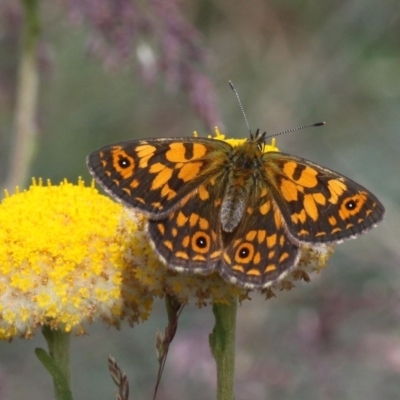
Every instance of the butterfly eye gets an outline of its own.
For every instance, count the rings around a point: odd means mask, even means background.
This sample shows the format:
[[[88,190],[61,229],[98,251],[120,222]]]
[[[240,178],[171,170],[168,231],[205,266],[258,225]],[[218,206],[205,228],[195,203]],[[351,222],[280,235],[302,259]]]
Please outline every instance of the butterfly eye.
[[[193,235],[192,242],[192,246],[194,250],[198,252],[203,254],[208,252],[210,248],[211,243],[211,239],[210,238],[206,233],[199,231]]]
[[[357,207],[358,199],[352,199],[348,200],[345,204],[345,208],[346,206],[347,210],[352,210],[356,208]]]
[[[196,244],[199,248],[203,248],[207,247],[207,241],[205,237],[203,236],[201,236],[196,239]]]
[[[124,168],[129,168],[131,165],[131,161],[126,157],[120,157],[118,161],[118,164],[121,168],[126,169]]]
[[[254,247],[249,243],[243,243],[236,251],[235,258],[236,262],[240,263],[244,263],[248,262],[253,259],[254,253]]]
[[[243,259],[248,257],[248,256],[250,252],[251,251],[247,248],[242,248],[239,252],[238,256]]]

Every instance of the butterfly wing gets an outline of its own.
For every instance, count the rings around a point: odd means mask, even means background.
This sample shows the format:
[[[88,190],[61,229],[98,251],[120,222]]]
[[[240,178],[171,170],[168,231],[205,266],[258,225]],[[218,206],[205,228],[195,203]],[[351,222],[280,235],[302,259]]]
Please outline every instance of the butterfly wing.
[[[164,218],[184,198],[195,189],[209,176],[220,170],[226,162],[229,162],[228,156],[232,148],[229,144],[218,140],[194,138],[168,138],[164,139],[154,139],[129,141],[104,147],[90,154],[87,159],[87,164],[90,172],[109,194],[127,206],[135,208],[153,219]]]
[[[245,215],[237,229],[230,234],[224,234],[225,247],[221,258],[220,273],[226,279],[237,285],[247,288],[264,288],[281,279],[297,265],[299,254],[299,247],[288,237],[282,215],[273,198],[272,193],[264,181],[259,181],[249,199]]]
[[[263,172],[265,179],[273,192],[273,196],[282,214],[289,233],[295,241],[309,243],[336,243],[356,236],[375,226],[384,216],[384,207],[372,193],[357,183],[335,172],[303,159],[287,154],[275,152],[268,152],[263,155]]]
[[[223,176],[218,175],[204,181],[198,188],[183,199],[176,208],[164,219],[148,221],[148,233],[156,251],[161,259],[171,268],[183,272],[209,273],[215,270],[221,256],[222,250],[221,228],[220,217],[221,199],[223,195],[225,185]]]

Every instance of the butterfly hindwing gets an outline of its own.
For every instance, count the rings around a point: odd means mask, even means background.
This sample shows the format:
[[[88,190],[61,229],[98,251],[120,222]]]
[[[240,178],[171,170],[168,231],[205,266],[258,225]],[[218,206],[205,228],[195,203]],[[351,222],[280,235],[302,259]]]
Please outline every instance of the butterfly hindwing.
[[[268,183],[274,191],[274,197],[285,220],[289,232],[296,241],[308,243],[336,243],[356,236],[368,230],[374,226],[383,218],[384,208],[377,198],[368,190],[351,180],[335,172],[303,159],[283,153],[270,152],[263,155],[264,162],[263,167],[265,176]]]
[[[106,191],[119,200],[126,206],[135,208],[152,218],[163,218],[188,194],[201,184],[208,177],[220,169],[222,164],[227,162],[231,146],[224,142],[210,139],[188,138],[168,138],[130,141],[101,148],[88,156],[87,162],[89,169]]]
[[[299,255],[299,247],[291,241],[286,232],[285,223],[280,212],[275,203],[270,190],[261,182],[256,191],[250,198],[241,223],[235,231],[225,237],[225,245],[221,260],[220,271],[221,275],[237,285],[249,288],[256,287],[267,287],[284,277],[297,263]]]
[[[148,234],[158,254],[170,268],[181,271],[189,272],[206,273],[215,270],[220,259],[222,251],[221,226],[218,216],[220,207],[217,200],[222,195],[223,185],[216,185],[215,180],[207,180],[195,191],[186,196],[172,212],[166,218],[148,222]]]

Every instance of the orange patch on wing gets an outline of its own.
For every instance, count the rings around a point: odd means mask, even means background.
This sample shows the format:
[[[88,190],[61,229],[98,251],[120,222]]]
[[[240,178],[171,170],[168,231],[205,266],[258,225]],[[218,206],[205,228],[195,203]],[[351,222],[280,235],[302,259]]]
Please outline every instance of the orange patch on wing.
[[[268,252],[268,259],[271,259],[275,257],[275,250],[270,250],[272,251]]]
[[[307,166],[306,166],[304,170],[301,172],[300,177],[296,180],[295,181],[300,185],[307,188],[312,188],[318,185],[318,181],[317,178],[318,172],[314,168]]]
[[[271,202],[269,201],[267,201],[261,205],[259,209],[260,213],[263,215],[264,215],[268,214],[271,208]]]
[[[328,189],[331,195],[331,196],[328,201],[333,204],[336,204],[338,201],[339,195],[340,197],[347,188],[347,185],[343,182],[338,179],[332,179],[328,181]]]
[[[248,270],[246,273],[246,275],[259,276],[261,275],[260,271],[256,269],[253,268],[253,269]]]
[[[202,157],[206,154],[207,150],[205,146],[201,144],[197,143],[190,144],[193,146],[193,158],[187,158],[186,155],[187,146],[183,143],[171,143],[169,146],[170,149],[164,154],[167,160],[174,163],[185,162],[189,161],[193,159],[197,159]]]
[[[162,209],[163,207],[161,203],[159,202],[155,202],[151,203],[151,206],[155,209]]]
[[[264,271],[266,273],[272,272],[276,270],[278,268],[274,265],[272,264],[268,264],[270,265],[267,265]]]
[[[291,216],[292,221],[296,224],[300,223],[304,223],[305,222],[307,218],[306,216],[306,212],[304,209],[298,213],[293,213]]]
[[[276,246],[277,242],[277,234],[273,234],[269,236],[267,236],[267,244],[268,248],[274,248]]]
[[[212,259],[216,258],[220,258],[218,257],[220,256],[222,252],[221,250],[218,250],[214,251],[214,252],[210,254],[210,258]]]
[[[316,203],[320,204],[321,205],[325,205],[327,200],[325,196],[321,193],[315,193],[312,195]]]
[[[331,223],[329,224],[333,226],[337,225],[337,221],[335,217],[334,216],[330,216],[328,219],[328,222]]]
[[[293,179],[293,176],[298,164],[294,161],[288,161],[290,162],[286,162],[283,166],[283,171],[286,175],[292,179]]]
[[[167,183],[170,179],[173,173],[173,170],[169,168],[166,167],[158,173],[154,178],[152,183],[151,190],[157,189],[161,187]]]
[[[182,243],[183,247],[187,248],[190,242],[190,238],[189,236],[185,236],[183,240],[182,239]]]
[[[164,197],[166,197],[168,201],[176,196],[176,192],[170,188],[168,184],[166,184],[162,187],[161,192],[161,196]]]
[[[249,241],[253,241],[257,234],[257,231],[256,230],[252,230],[247,233],[245,238]]]
[[[138,156],[139,160],[139,167],[142,168],[146,168],[148,167],[148,163],[151,157],[155,154],[156,150],[156,147],[151,145],[145,144],[141,145],[140,145],[135,148],[137,156]]]
[[[193,159],[198,159],[204,156],[207,152],[207,148],[202,144],[198,143],[194,143],[193,146]]]
[[[194,213],[190,215],[189,219],[189,223],[191,227],[192,227],[196,225],[199,219],[200,218],[198,214]]]
[[[225,253],[224,252],[223,257],[226,263],[230,265],[231,263],[232,265],[232,261],[231,259],[227,253]]]
[[[185,182],[189,182],[195,178],[199,173],[203,164],[203,162],[190,162],[183,165],[178,174],[178,178],[184,181]]]
[[[277,211],[275,211],[274,214],[274,221],[277,228],[281,227],[282,225],[282,218],[281,214]]]
[[[264,230],[258,230],[257,235],[257,239],[260,244],[265,240],[266,236],[266,231]]]
[[[181,227],[185,225],[188,219],[182,212],[179,212],[176,219],[176,222],[179,227]]]
[[[136,179],[134,179],[130,184],[129,186],[133,189],[137,188],[139,185],[139,181]]]
[[[163,243],[168,249],[172,251],[173,249],[173,245],[171,241],[164,241]]]
[[[307,214],[313,221],[317,221],[319,215],[318,211],[313,195],[309,194],[305,194],[304,197],[303,205],[305,210]]]
[[[233,265],[232,268],[233,269],[236,271],[243,273],[244,272],[244,268],[240,265]]]
[[[202,186],[200,186],[198,190],[198,194],[201,200],[207,200],[210,196],[209,192],[208,191],[203,184]]]
[[[209,228],[209,224],[208,220],[207,220],[204,218],[200,218],[199,221],[199,225],[202,230],[208,230]]]
[[[282,253],[282,254],[279,259],[280,264],[281,263],[289,258],[289,254],[286,252]]]
[[[175,253],[175,256],[179,258],[181,258],[187,260],[189,259],[189,257],[187,253],[180,251],[179,251]]]
[[[163,164],[158,162],[159,163],[152,164],[149,169],[149,172],[152,173],[157,173],[167,167]]]
[[[297,201],[298,199],[298,190],[296,184],[291,181],[287,179],[282,179],[280,188],[283,196],[286,201]]]

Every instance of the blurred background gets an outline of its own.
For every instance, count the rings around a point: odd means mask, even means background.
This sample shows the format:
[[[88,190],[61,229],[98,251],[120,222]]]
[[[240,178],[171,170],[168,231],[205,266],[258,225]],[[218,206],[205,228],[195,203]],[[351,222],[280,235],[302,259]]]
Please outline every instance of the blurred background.
[[[386,207],[386,220],[366,235],[338,246],[325,271],[268,301],[256,293],[238,309],[236,384],[236,399],[400,399],[400,308],[398,289],[400,282],[399,256],[400,218],[400,4],[394,0],[301,1],[291,0],[201,0],[183,3],[176,0],[14,1],[0,0],[0,186],[13,190],[14,186],[28,187],[31,175],[57,183],[65,177],[75,183],[80,175],[89,183],[90,178],[85,165],[85,156],[102,145],[135,138],[191,136],[194,129],[205,137],[217,125],[230,137],[247,137],[247,127],[227,80],[234,80],[251,126],[273,133],[322,120],[328,125],[287,134],[277,138],[280,150],[314,161],[352,178],[376,194]],[[132,329],[124,325],[120,332],[99,323],[89,327],[89,335],[72,339],[73,384],[76,399],[112,399],[115,389],[107,370],[107,356],[112,353],[129,377],[132,399],[151,399],[157,368],[154,347],[156,331],[165,329],[166,319],[163,302],[159,299],[149,321]],[[208,347],[208,336],[213,326],[211,307],[187,306],[182,313],[179,329],[170,351],[158,398],[163,399],[215,399],[215,365]],[[53,399],[52,381],[33,353],[36,346],[46,347],[40,333],[34,339],[0,343],[0,399]],[[26,15],[33,15],[33,32],[38,32],[37,42],[25,40],[26,49],[33,48],[38,60],[30,74],[21,72]],[[20,86],[23,78],[29,82],[23,91]]]

